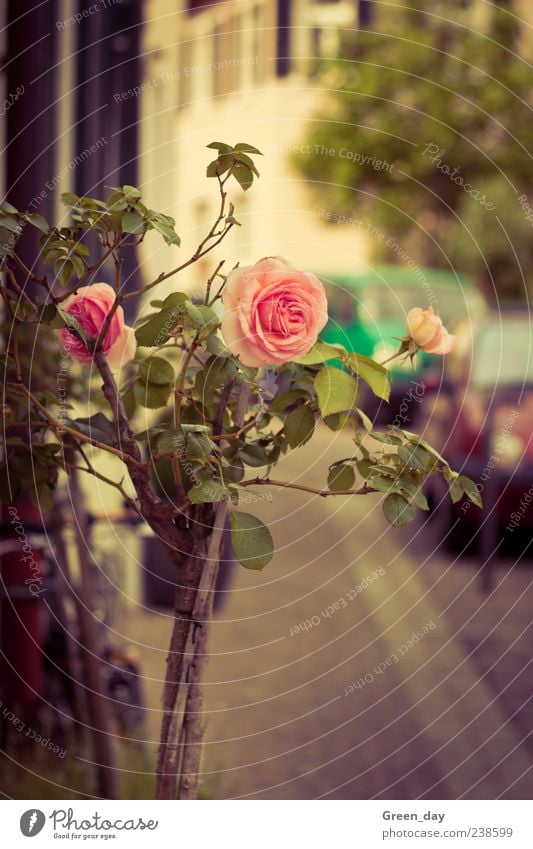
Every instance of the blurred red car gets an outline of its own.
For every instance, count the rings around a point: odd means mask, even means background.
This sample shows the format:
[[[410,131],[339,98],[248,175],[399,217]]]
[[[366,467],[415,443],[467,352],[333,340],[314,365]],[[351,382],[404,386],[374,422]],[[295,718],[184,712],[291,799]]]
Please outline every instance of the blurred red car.
[[[457,336],[455,349],[446,359],[443,381],[425,396],[422,408],[424,437],[444,455],[452,467],[476,481],[484,503],[482,512],[464,502],[452,506],[445,494],[446,483],[430,480],[429,498],[435,521],[452,542],[466,545],[479,540],[481,554],[488,558],[499,548],[504,536],[526,532],[530,541],[533,521],[533,330],[528,311],[510,310],[499,313],[490,313],[474,324],[465,318],[454,330]]]

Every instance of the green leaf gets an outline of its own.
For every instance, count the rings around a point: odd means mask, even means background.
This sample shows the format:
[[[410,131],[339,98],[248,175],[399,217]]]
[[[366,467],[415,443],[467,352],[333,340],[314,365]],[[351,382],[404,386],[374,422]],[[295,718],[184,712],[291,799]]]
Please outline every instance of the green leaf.
[[[235,178],[243,190],[246,191],[250,188],[253,183],[253,174],[251,170],[244,165],[235,165],[231,170],[232,174]]]
[[[216,334],[211,334],[207,339],[205,344],[208,351],[218,358],[226,358],[232,356],[230,351],[223,343],[221,339]]]
[[[45,218],[41,215],[37,213],[32,213],[25,216],[29,223],[36,227],[43,232],[46,233],[49,231],[50,227],[48,223]]]
[[[75,273],[78,279],[79,279],[84,275],[85,271],[85,266],[81,258],[75,254],[71,254],[70,259]]]
[[[228,153],[233,151],[233,147],[225,143],[219,142],[213,142],[205,146],[209,149],[214,149],[219,151],[219,153]]]
[[[187,454],[189,458],[204,461],[210,455],[217,452],[217,446],[210,438],[206,432],[199,428],[186,434],[186,438]]]
[[[443,456],[425,440],[414,433],[404,430],[400,432],[402,432],[408,441],[414,444],[422,446],[423,448],[431,454],[437,459],[441,461],[445,466],[449,466],[447,462]]]
[[[260,150],[253,146],[246,143],[239,143],[235,145],[234,150],[258,155],[263,155]],[[214,145],[209,145],[210,147]]]
[[[369,482],[371,486],[382,492],[389,492],[392,490],[399,490],[401,487],[396,482],[395,478],[374,471],[375,467],[370,472]]]
[[[137,403],[147,408],[156,409],[166,406],[171,390],[171,385],[160,386],[142,381],[136,381],[134,385],[134,396]]]
[[[130,419],[134,416],[136,407],[135,393],[133,387],[131,387],[122,394],[122,400],[127,418]]]
[[[364,413],[364,411],[357,407],[356,412],[360,418],[365,429],[368,433],[372,430],[373,424],[369,417]]]
[[[296,402],[309,399],[312,396],[305,390],[297,388],[293,388],[276,395],[269,405],[269,411],[275,413],[280,413]]]
[[[159,437],[157,441],[157,450],[159,454],[180,454],[185,448],[185,437],[182,430],[165,430]]]
[[[57,314],[61,319],[66,327],[80,339],[89,351],[90,351],[93,340],[89,340],[89,338],[76,319],[69,313],[60,307],[56,305]]]
[[[140,347],[158,347],[166,342],[171,336],[173,331],[183,318],[183,311],[180,305],[174,307],[162,309],[159,313],[151,318],[135,331],[137,342]]]
[[[22,231],[22,227],[18,220],[9,215],[1,215],[0,220],[1,226],[13,233],[19,235]]]
[[[246,445],[239,453],[241,460],[247,465],[256,468],[264,466],[268,464],[268,456],[264,446],[252,443]]]
[[[464,475],[460,475],[458,479],[457,479],[468,499],[481,509],[483,506],[483,501],[474,481]]]
[[[402,440],[398,437],[391,434],[385,434],[378,431],[374,431],[369,434],[373,439],[381,443],[389,444],[398,446],[402,444]]]
[[[68,259],[66,260],[60,260],[54,263],[54,271],[59,282],[65,285],[69,282],[72,276],[74,270],[72,261]]]
[[[313,435],[315,425],[315,421],[313,413],[308,405],[303,405],[290,412],[286,419],[284,430],[286,437],[291,448],[295,448],[306,443]]]
[[[163,236],[165,242],[169,245],[174,244],[178,246],[182,243],[174,228],[174,221],[170,217],[161,215],[159,214],[150,219],[150,222],[153,227],[159,234]]]
[[[141,191],[135,187],[130,185],[125,185],[121,188],[125,197],[128,201],[133,203],[141,198]]]
[[[140,235],[145,231],[146,225],[142,215],[137,211],[133,210],[125,213],[122,217],[121,226],[122,232],[134,235]]]
[[[63,204],[70,207],[75,207],[78,205],[80,198],[75,194],[66,192],[61,194],[60,198]]]
[[[6,201],[3,201],[0,205],[0,210],[4,213],[15,215],[19,214],[17,209],[12,205]]]
[[[318,341],[308,353],[296,359],[295,362],[301,365],[308,365],[323,364],[331,360],[341,358],[348,353],[341,345],[334,346],[321,341]]]
[[[234,161],[236,165],[243,165],[247,168],[257,176],[259,176],[259,173],[252,159],[248,155],[242,152],[236,157],[234,157]]]
[[[139,376],[143,378],[145,382],[161,386],[165,386],[174,382],[174,370],[171,364],[161,357],[154,356],[146,358],[142,363],[139,370]]]
[[[171,292],[160,304],[161,307],[165,309],[170,309],[176,307],[182,306],[185,302],[189,301],[189,296],[182,292]]]
[[[238,561],[246,568],[257,570],[262,570],[272,559],[274,552],[273,541],[269,530],[263,522],[250,514],[238,511],[232,511],[230,515],[231,539],[233,551]]]
[[[108,445],[113,445],[114,429],[113,424],[101,411],[89,417],[79,417],[73,421],[73,426],[83,434],[95,440]]]
[[[242,462],[238,457],[231,459],[222,458],[222,474],[225,483],[239,483],[244,478],[245,470]]]
[[[198,335],[200,339],[205,339],[219,327],[221,320],[217,313],[211,308],[205,305],[196,305],[186,301],[184,308],[194,325],[200,328],[202,332]]]
[[[43,306],[39,314],[39,321],[45,323],[51,323],[56,319],[57,315],[57,309],[55,304],[49,303]],[[64,326],[64,322],[60,318],[61,326]]]
[[[460,501],[463,497],[464,493],[463,487],[459,480],[457,476],[449,482],[449,493],[452,503],[456,503]]]
[[[358,375],[363,380],[368,384],[376,396],[386,401],[389,401],[391,387],[389,377],[386,369],[372,359],[356,353],[350,353],[346,360],[350,366]]]
[[[209,503],[217,502],[221,501],[229,495],[228,489],[215,480],[207,480],[205,481],[199,481],[187,492],[187,496],[192,504]]]
[[[418,472],[408,471],[403,471],[398,478],[398,483],[401,488],[403,493],[407,494],[412,501],[420,508],[424,510],[429,510],[429,506],[426,498],[422,490],[423,477]]]
[[[204,368],[205,378],[207,385],[211,387],[225,386],[231,382],[237,373],[237,367],[234,360],[229,358],[210,356],[207,361]]]
[[[389,523],[396,528],[400,528],[413,520],[416,514],[415,507],[407,501],[405,497],[398,493],[394,492],[386,496],[383,502],[383,511],[386,518]]]
[[[54,506],[54,502],[53,491],[45,481],[38,481],[36,484],[28,489],[28,493],[33,504],[42,512],[48,512],[53,510]]]
[[[355,481],[355,473],[352,465],[342,464],[331,467],[328,476],[328,488],[332,491],[342,491],[352,489]]]
[[[366,458],[357,461],[356,464],[358,470],[362,477],[366,479],[370,477],[372,469],[374,466],[374,462]]]
[[[404,464],[410,467],[413,467],[422,471],[426,471],[434,463],[434,459],[430,453],[421,445],[411,446],[413,445],[402,445],[398,447],[398,455]]]
[[[357,384],[353,376],[335,367],[324,366],[315,377],[314,384],[322,417],[352,409],[357,399]]]

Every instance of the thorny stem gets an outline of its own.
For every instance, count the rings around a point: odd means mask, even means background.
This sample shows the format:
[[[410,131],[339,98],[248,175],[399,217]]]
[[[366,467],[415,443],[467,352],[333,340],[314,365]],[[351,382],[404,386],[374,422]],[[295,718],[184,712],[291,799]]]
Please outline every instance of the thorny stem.
[[[124,501],[131,505],[135,506],[135,502],[119,482],[115,481],[99,472],[94,469],[91,465],[85,466],[77,466],[71,463],[65,462],[64,465],[69,468],[90,474],[109,485],[117,489],[123,497]],[[59,466],[62,467],[63,463]]]
[[[225,260],[221,260],[217,266],[215,270],[207,282],[205,299],[204,301],[205,305],[209,305],[210,294],[211,292],[211,287],[215,278],[224,264]]]
[[[198,343],[196,335],[191,342],[188,350],[184,356],[179,375],[177,385],[174,391],[174,401],[173,422],[174,430],[179,427],[181,419],[181,410],[187,371]],[[177,492],[178,503],[180,504],[187,500],[186,493],[183,485],[180,466],[178,457],[175,452],[172,456],[172,469]]]
[[[124,295],[124,300],[139,296],[147,292],[157,285],[173,276],[183,270],[208,254],[225,238],[234,225],[234,222],[227,223],[221,231],[217,233],[217,229],[225,217],[225,208],[227,195],[224,189],[224,185],[227,178],[222,179],[218,176],[219,187],[221,200],[219,213],[217,218],[209,232],[196,249],[192,256],[187,260],[176,268],[169,272],[163,272],[154,281],[140,289],[128,293]]]
[[[95,263],[87,268],[85,272],[73,288],[59,296],[55,296],[51,295],[52,301],[57,304],[62,302],[76,292],[84,284],[86,280],[102,266],[108,258],[121,244],[121,238],[117,241],[113,242],[109,247]]]
[[[297,490],[324,497],[344,495],[344,496],[355,495],[364,495],[377,492],[378,490],[365,484],[361,488],[349,490],[342,490],[334,491],[319,489],[299,484],[267,478],[258,478],[246,480],[239,483],[240,488],[255,485],[267,485]]]
[[[52,429],[60,433],[66,433],[77,440],[88,444],[119,457],[127,466],[131,464],[142,468],[144,464],[136,459],[120,450],[99,441],[61,423],[54,418],[23,383],[10,383],[6,384],[15,388],[22,389],[38,410],[44,415]]]
[[[49,292],[49,288],[46,277],[41,278],[34,274],[26,265],[23,261],[17,254],[13,253],[11,257],[27,277],[29,279],[39,284],[45,286]]]

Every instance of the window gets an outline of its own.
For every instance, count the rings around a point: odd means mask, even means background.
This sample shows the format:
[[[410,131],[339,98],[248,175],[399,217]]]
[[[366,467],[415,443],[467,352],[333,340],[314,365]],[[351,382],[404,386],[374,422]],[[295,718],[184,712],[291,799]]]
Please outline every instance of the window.
[[[291,45],[290,37],[292,13],[292,0],[277,0],[277,26],[276,73],[279,78],[288,75],[291,69],[290,49]]]
[[[373,0],[359,0],[359,24],[360,28],[364,28],[368,26],[372,23],[374,10],[372,3]]]

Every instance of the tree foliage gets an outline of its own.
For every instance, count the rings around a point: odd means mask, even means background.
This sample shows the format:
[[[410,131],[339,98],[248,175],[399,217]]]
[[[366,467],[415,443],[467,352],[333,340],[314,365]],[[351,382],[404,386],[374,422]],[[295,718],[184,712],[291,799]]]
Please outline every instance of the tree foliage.
[[[404,7],[388,9],[385,32],[363,31],[345,34],[338,59],[317,66],[318,80],[328,92],[294,161],[298,169],[313,183],[322,204],[341,214],[365,218],[379,232],[390,236],[420,262],[446,268],[454,259],[483,278],[489,290],[495,285],[501,295],[523,295],[522,267],[530,268],[533,215],[528,219],[527,203],[531,204],[531,152],[533,145],[531,66],[520,53],[522,32],[519,20],[502,6],[490,7],[486,30],[466,27],[459,13],[460,2],[447,3],[444,14],[407,14]],[[375,257],[396,261],[381,237],[372,244]],[[469,252],[454,250],[458,239],[469,244]]]

